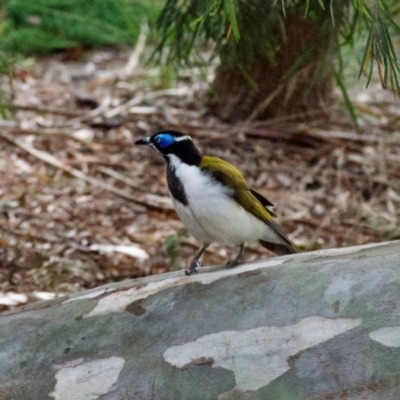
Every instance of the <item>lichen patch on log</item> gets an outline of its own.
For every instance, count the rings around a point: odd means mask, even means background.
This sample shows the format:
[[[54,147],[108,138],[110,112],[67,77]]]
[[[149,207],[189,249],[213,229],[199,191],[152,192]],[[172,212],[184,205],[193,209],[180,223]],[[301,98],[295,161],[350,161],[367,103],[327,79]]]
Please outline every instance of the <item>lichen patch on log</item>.
[[[125,361],[122,357],[110,357],[108,358],[95,360],[86,362],[82,362],[77,365],[72,364],[60,369],[57,367],[58,370],[55,377],[57,381],[53,392],[49,393],[49,396],[54,397],[55,400],[96,400],[102,395],[107,393],[112,390],[124,365]]]
[[[386,327],[373,331],[369,333],[369,337],[373,340],[385,346],[390,347],[400,347],[400,326],[395,326],[391,327]]]
[[[343,309],[346,307],[352,298],[351,288],[357,283],[355,279],[349,274],[342,273],[335,277],[329,285],[324,294],[324,300],[329,304],[337,304],[337,307]],[[340,310],[338,308],[337,313]]]
[[[255,390],[267,385],[290,369],[288,359],[299,352],[327,341],[345,332],[358,326],[363,322],[359,319],[332,319],[315,316],[305,318],[296,324],[279,327],[266,326],[244,331],[224,331],[203,336],[195,341],[168,348],[163,355],[165,361],[178,368],[184,368],[192,364],[194,360],[201,358],[210,358],[214,360],[212,367],[221,367],[233,371],[235,375],[236,387],[242,391]]]

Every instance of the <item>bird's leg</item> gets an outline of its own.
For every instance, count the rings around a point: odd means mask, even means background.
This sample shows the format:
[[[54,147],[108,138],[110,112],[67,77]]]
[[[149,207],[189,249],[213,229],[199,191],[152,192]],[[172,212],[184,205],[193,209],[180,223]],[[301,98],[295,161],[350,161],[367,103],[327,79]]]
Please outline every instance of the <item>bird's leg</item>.
[[[244,259],[244,243],[240,245],[240,249],[239,253],[236,258],[227,262],[225,266],[227,268],[231,268],[243,263]]]
[[[197,254],[193,259],[190,264],[190,265],[189,269],[185,270],[185,274],[188,276],[192,274],[194,272],[198,272],[199,269],[201,265],[200,264],[200,259],[205,250],[207,249],[208,245],[203,245],[203,246]]]

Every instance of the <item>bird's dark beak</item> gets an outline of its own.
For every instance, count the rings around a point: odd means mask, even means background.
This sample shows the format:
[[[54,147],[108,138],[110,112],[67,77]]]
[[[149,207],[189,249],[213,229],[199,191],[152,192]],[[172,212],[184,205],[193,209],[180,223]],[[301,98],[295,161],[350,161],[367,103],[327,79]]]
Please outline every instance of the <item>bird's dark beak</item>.
[[[135,142],[135,145],[148,145],[152,142],[150,142],[150,137],[145,137]]]

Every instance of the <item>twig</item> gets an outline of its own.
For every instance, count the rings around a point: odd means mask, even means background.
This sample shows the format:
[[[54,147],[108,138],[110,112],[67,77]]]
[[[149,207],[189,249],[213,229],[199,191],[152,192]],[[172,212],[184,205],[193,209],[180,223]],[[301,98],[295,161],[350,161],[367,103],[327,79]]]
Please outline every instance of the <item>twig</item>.
[[[97,156],[83,155],[82,154],[78,152],[79,153],[75,153],[75,159],[67,160],[64,163],[70,166],[89,165],[101,165],[105,166],[121,168],[122,167],[121,163],[116,161],[117,162],[108,161],[103,159],[99,159]]]
[[[141,25],[139,37],[137,41],[135,48],[130,57],[124,69],[124,72],[127,77],[131,76],[138,65],[140,56],[143,52],[145,47],[146,39],[149,30],[148,26],[147,21],[143,21]]]
[[[70,174],[75,177],[83,180],[93,185],[101,188],[121,197],[150,209],[163,210],[172,210],[172,204],[165,198],[159,196],[149,195],[140,197],[135,197],[126,192],[107,183],[87,175],[78,170],[67,165],[58,159],[51,155],[35,148],[20,140],[11,138],[7,133],[0,132],[0,137],[4,140],[20,148],[35,157]]]
[[[288,122],[292,120],[300,119],[306,119],[304,118],[322,114],[320,109],[313,109],[306,111],[295,113],[284,116],[277,117],[266,120],[255,121],[251,122],[251,127],[262,127],[269,126],[284,122]],[[247,127],[249,125],[245,122],[242,124],[238,124],[238,126],[243,125],[243,127]],[[326,110],[329,111],[334,109],[333,105],[332,107],[327,107]]]
[[[105,112],[104,115],[107,118],[115,117],[117,115],[121,114],[125,112],[130,108],[139,104],[146,101],[153,100],[159,97],[168,96],[184,96],[189,94],[191,92],[187,88],[183,87],[181,88],[173,88],[150,92],[145,95],[141,94],[125,103]]]
[[[107,118],[111,118],[123,113],[128,109],[134,106],[138,105],[143,102],[144,98],[145,97],[141,94],[138,95],[127,102],[116,107],[110,110],[104,112],[104,116]]]
[[[245,122],[248,124],[255,120],[261,113],[265,111],[275,98],[280,95],[283,89],[286,89],[285,94],[285,101],[288,101],[292,96],[298,86],[297,81],[304,81],[305,76],[307,76],[309,72],[308,71],[312,68],[314,64],[312,63],[302,68],[291,76],[285,83],[282,83],[275,88],[262,102],[257,105],[255,109]]]
[[[380,143],[382,141],[382,137],[377,135],[367,134],[361,134],[354,132],[333,131],[313,130],[308,129],[308,133],[313,136],[325,139],[341,139],[358,142]],[[399,143],[400,137],[399,135],[393,135],[385,138],[385,143]]]
[[[114,178],[128,185],[136,190],[143,192],[143,188],[139,187],[134,181],[122,174],[121,174],[114,170],[106,167],[100,167],[96,169],[104,174]]]
[[[14,104],[11,106],[19,110],[30,111],[31,111],[39,113],[47,113],[66,116],[69,117],[80,117],[84,115],[84,113],[80,111],[74,110],[63,109],[45,106],[31,105]]]
[[[284,87],[284,85],[280,84],[275,90],[268,95],[266,99],[264,99],[261,103],[257,105],[255,109],[252,113],[248,118],[245,123],[250,123],[255,119],[256,119],[259,114],[263,112],[276,97],[280,94]]]
[[[57,129],[51,129],[45,128],[41,130],[37,129],[24,129],[17,126],[14,122],[8,121],[0,120],[0,128],[6,128],[6,130],[15,135],[28,135],[43,136],[50,139],[55,138],[64,137],[71,140],[75,141],[88,147],[92,149],[95,147],[93,144],[79,138],[68,133],[61,131]]]

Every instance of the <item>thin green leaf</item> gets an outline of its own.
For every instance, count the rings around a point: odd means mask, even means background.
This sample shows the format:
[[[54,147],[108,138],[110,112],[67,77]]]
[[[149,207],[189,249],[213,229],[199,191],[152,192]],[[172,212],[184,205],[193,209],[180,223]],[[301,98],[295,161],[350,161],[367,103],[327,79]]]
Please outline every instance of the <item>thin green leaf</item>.
[[[306,6],[304,18],[306,18],[306,17],[308,14],[310,4],[310,0],[306,0]]]
[[[335,19],[333,9],[333,0],[330,0],[330,12],[333,26],[334,24],[335,26]]]
[[[379,36],[379,40],[378,44],[380,49],[380,54],[383,60],[384,66],[384,75],[383,79],[384,81],[384,85],[387,86],[389,73],[393,78],[391,80],[392,86],[392,91],[396,91],[393,85],[393,79],[394,79],[397,84],[397,75],[399,71],[399,66],[397,60],[397,56],[388,30],[386,25],[382,18],[378,18]],[[396,87],[398,86],[396,83]]]
[[[325,10],[325,6],[323,0],[318,0],[318,2],[320,6],[323,10]]]
[[[362,61],[360,66],[360,70],[358,78],[359,80],[363,73],[366,74],[367,66],[367,65],[370,61],[372,59],[373,51],[373,45],[374,39],[373,41],[374,36],[375,28],[373,25],[370,30],[369,34],[365,48]]]
[[[367,8],[363,6],[363,7],[360,8],[359,11],[370,20],[373,21],[373,17],[370,12]]]
[[[244,77],[252,88],[253,90],[257,91],[259,90],[259,86],[257,82],[254,79],[248,72],[245,66],[243,66],[240,62],[237,66],[240,71],[243,75]]]
[[[225,9],[228,15],[233,34],[236,40],[240,40],[240,33],[238,24],[235,12],[234,1],[232,0],[225,0],[224,3]]]
[[[347,91],[346,86],[343,81],[342,79],[342,75],[338,71],[334,71],[334,76],[337,84],[342,92],[345,105],[346,108],[354,125],[358,128],[358,122],[356,113]]]

